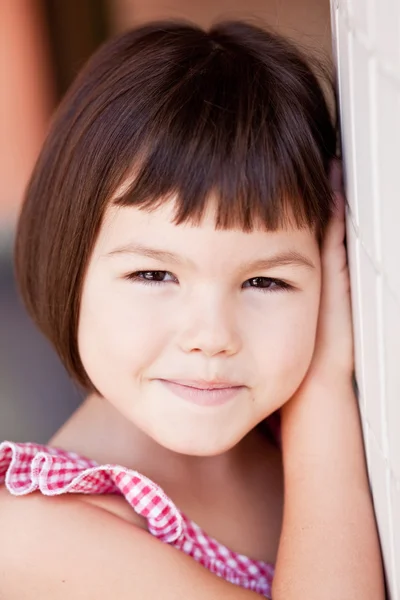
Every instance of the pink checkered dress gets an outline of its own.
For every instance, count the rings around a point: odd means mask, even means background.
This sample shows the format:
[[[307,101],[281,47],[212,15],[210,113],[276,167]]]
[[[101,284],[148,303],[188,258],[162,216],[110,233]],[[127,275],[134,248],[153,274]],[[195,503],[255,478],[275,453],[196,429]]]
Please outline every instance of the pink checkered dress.
[[[100,465],[93,461],[73,453],[56,448],[32,443],[16,443],[5,441],[0,444],[0,484],[4,482],[10,493],[16,496],[28,494],[39,489],[43,494],[50,496],[67,493],[105,494],[113,493],[123,495],[136,512],[147,519],[149,532],[165,543],[169,543],[192,557],[215,574],[235,584],[259,593],[267,598],[271,598],[271,587],[274,569],[272,565],[258,561],[232,551],[209,536],[196,524],[184,515],[166,495],[160,487],[146,477],[135,471],[113,464]]]

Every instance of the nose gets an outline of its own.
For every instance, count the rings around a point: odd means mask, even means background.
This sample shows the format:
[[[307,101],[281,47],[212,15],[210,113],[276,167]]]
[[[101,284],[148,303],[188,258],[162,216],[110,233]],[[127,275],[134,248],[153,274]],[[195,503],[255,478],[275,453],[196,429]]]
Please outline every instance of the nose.
[[[182,314],[181,326],[179,336],[179,344],[182,350],[187,353],[192,352],[198,352],[210,357],[222,354],[228,356],[236,354],[241,349],[241,339],[240,332],[233,314],[232,307],[228,307],[228,302],[222,298],[214,298],[201,299],[192,305],[186,307]]]

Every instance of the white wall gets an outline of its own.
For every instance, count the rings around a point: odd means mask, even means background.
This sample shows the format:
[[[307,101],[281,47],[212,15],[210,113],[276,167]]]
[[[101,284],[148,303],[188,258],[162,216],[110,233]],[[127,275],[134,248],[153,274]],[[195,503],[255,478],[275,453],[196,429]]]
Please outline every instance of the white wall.
[[[356,346],[357,377],[360,390],[360,402],[370,476],[391,600],[400,600],[400,194],[399,190],[400,160],[400,2],[396,0],[331,0],[333,46],[338,68],[347,197],[351,207],[347,225]]]

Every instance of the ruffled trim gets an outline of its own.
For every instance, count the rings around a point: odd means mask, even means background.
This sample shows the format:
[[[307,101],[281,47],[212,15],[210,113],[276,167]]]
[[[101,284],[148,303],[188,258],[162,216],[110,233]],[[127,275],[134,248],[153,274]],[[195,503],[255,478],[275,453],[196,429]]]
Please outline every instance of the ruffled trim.
[[[0,483],[4,482],[9,492],[16,496],[28,494],[38,490],[44,495],[51,496],[67,493],[102,494],[113,493],[122,494],[137,513],[147,519],[149,531],[164,542],[173,543],[183,534],[183,519],[177,508],[160,487],[143,475],[135,471],[114,464],[98,465],[96,462],[74,453],[55,448],[29,443],[20,444],[4,440],[0,445]]]
[[[270,598],[274,566],[234,552],[210,536],[176,507],[172,501],[159,486],[145,476],[136,471],[112,464],[100,465],[94,461],[72,452],[53,447],[40,445],[35,443],[17,443],[5,441],[0,444],[0,484],[4,482],[9,492],[16,496],[26,495],[38,490],[44,495],[53,496],[66,493],[107,494],[113,493],[123,495],[136,513],[147,519],[149,532],[160,540],[173,545],[195,559],[210,571],[232,583],[251,590]]]
[[[274,565],[253,559],[241,554],[234,552],[210,536],[201,528],[183,513],[185,535],[179,539],[175,546],[190,555],[212,572],[232,583],[264,595],[269,599],[275,569]]]

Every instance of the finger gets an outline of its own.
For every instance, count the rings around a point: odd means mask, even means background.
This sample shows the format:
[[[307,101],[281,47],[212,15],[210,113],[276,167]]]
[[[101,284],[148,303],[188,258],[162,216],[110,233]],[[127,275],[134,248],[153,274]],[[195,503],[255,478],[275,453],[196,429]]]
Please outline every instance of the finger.
[[[341,192],[344,196],[343,172],[342,162],[339,158],[335,158],[330,161],[329,168],[329,179],[331,187],[334,192]]]
[[[333,193],[334,208],[326,230],[322,250],[322,254],[335,249],[343,243],[345,236],[345,199],[342,193],[338,192]]]
[[[329,179],[331,188],[333,193],[334,205],[333,216],[340,220],[345,220],[345,211],[346,203],[343,179],[343,171],[342,160],[335,158],[330,161],[329,168]],[[338,223],[335,223],[334,219],[331,219],[331,228],[341,231],[343,227],[339,227]]]

